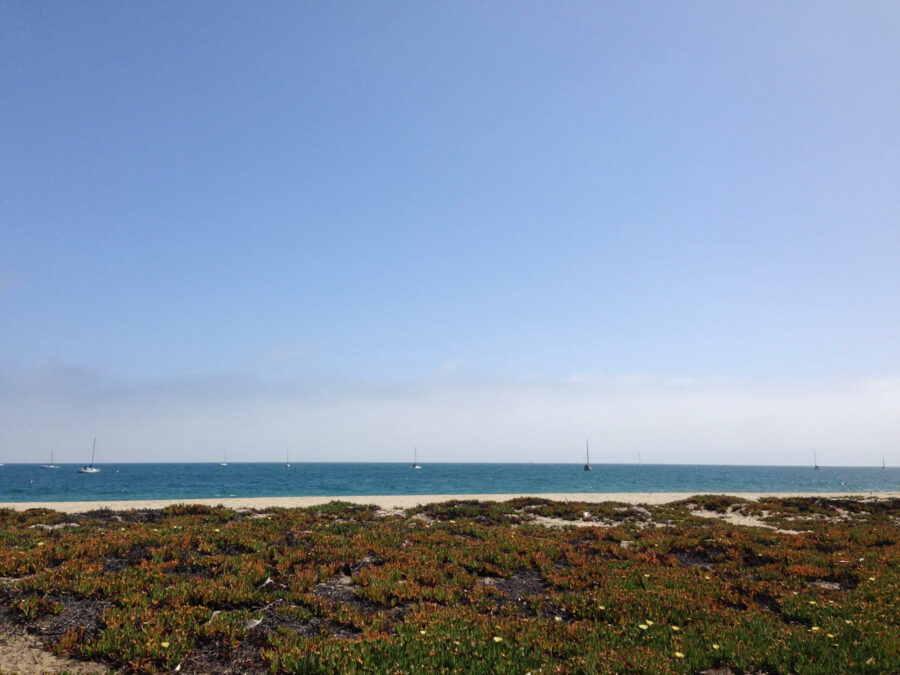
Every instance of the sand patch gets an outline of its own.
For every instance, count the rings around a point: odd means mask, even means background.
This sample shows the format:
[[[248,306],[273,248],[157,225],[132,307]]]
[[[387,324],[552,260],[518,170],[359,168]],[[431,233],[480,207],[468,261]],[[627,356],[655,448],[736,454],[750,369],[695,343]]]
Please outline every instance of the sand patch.
[[[537,515],[533,515],[529,523],[536,524],[552,528],[581,527],[593,527],[604,526],[603,523],[593,520],[568,520],[559,518],[555,518]]]
[[[102,675],[110,672],[104,665],[76,660],[57,656],[45,650],[36,636],[27,633],[21,628],[4,619],[0,624],[0,672],[5,674],[34,675],[65,673],[76,675]]]
[[[693,504],[688,504],[687,507],[691,514],[698,517],[714,519],[718,519],[733,525],[738,525],[748,527],[754,527],[768,529],[778,533],[796,535],[801,533],[800,531],[785,529],[781,529],[764,522],[760,517],[747,515],[738,510],[734,510],[730,509],[726,512],[720,512],[708,510],[700,508]]]

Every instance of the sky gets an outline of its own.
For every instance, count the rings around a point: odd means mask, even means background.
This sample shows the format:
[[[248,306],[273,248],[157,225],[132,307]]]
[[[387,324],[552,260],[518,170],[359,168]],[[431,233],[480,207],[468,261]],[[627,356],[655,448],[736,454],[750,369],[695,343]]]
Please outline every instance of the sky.
[[[577,461],[588,436],[595,461],[726,464],[806,464],[866,465],[900,463],[900,10],[896,2],[682,3],[513,2],[181,3],[0,2],[0,461],[83,461],[95,435],[99,462],[236,460],[361,461],[407,461],[415,444],[421,461]]]

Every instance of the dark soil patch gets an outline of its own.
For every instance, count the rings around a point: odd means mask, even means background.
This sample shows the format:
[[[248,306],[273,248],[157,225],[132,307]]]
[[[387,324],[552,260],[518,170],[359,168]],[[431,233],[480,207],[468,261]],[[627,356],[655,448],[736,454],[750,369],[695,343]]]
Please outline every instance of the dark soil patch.
[[[758,605],[764,609],[774,614],[782,615],[782,611],[777,599],[771,595],[759,593],[753,596],[753,598]]]
[[[122,522],[123,518],[120,514],[108,508],[97,509],[73,515],[73,519],[77,522],[81,523],[90,522]]]
[[[124,522],[137,523],[158,523],[165,517],[161,510],[147,509],[136,509],[118,513]]]
[[[362,612],[369,614],[385,611],[383,606],[361,598],[356,593],[357,586],[350,575],[344,574],[338,574],[316,585],[313,590],[314,594],[331,602],[347,604]],[[363,567],[357,564],[351,568],[347,567],[344,571],[356,572]],[[367,566],[372,566],[370,561]]]
[[[356,593],[356,584],[353,579],[353,575],[358,574],[361,570],[384,564],[376,560],[373,556],[369,555],[352,565],[345,563],[341,565],[339,573],[331,577],[324,582],[317,584],[313,590],[313,594],[334,602],[341,602],[350,604],[367,611],[379,609],[374,605],[359,598]]]
[[[726,554],[726,550],[718,547],[704,547],[706,548],[684,549],[675,550],[670,553],[682,564],[687,567],[693,567],[710,570],[716,565],[723,562]]]
[[[181,662],[181,667],[179,672],[194,675],[214,673],[222,675],[263,675],[269,672],[259,653],[259,647],[248,641],[241,643],[238,647],[233,647],[219,640],[202,644],[189,652]]]
[[[173,575],[207,579],[215,577],[214,568],[196,563],[179,562],[170,572]]]
[[[547,589],[546,584],[538,571],[533,569],[524,569],[519,571],[514,575],[508,578],[502,579],[496,584],[496,588],[511,597],[518,597],[524,595],[537,595],[546,593]]]
[[[746,552],[743,557],[743,565],[746,567],[760,567],[778,562],[775,558],[764,554],[758,554],[754,552]]]
[[[9,604],[15,600],[19,599],[24,596],[23,592],[16,585],[14,579],[4,578],[0,580],[0,611],[7,609]]]
[[[250,546],[236,545],[230,542],[221,542],[218,547],[217,554],[229,556],[239,556],[256,553],[256,550]]]
[[[549,618],[558,616],[566,620],[570,619],[569,614],[549,601],[548,587],[538,570],[532,569],[522,569],[509,578],[484,577],[478,581],[478,585],[499,591],[501,595],[492,596],[495,600],[498,607],[515,606],[521,616],[528,617],[543,616]],[[529,600],[540,598],[540,610],[536,613],[533,608],[533,604]]]
[[[339,575],[335,575],[324,582],[317,584],[313,591],[314,594],[333,602],[342,602],[352,604],[358,604],[361,602],[356,595],[355,585],[351,576]]]
[[[67,631],[73,628],[84,627],[83,641],[87,641],[99,635],[103,628],[102,614],[112,603],[93,599],[75,600],[71,598],[60,599],[65,605],[65,609],[61,614],[50,619],[40,631],[41,635],[53,638],[57,638],[61,636]]]
[[[277,613],[269,607],[265,612],[262,622],[250,631],[250,641],[259,646],[265,646],[268,635],[275,632],[281,627],[305,637],[312,637],[323,635],[341,639],[352,639],[360,633],[356,628],[340,624],[327,618],[316,616],[304,621],[288,614]]]
[[[103,571],[107,573],[117,573],[127,568],[137,566],[143,561],[151,559],[151,553],[145,546],[138,546],[131,549],[121,556],[111,556],[106,558],[104,562]]]

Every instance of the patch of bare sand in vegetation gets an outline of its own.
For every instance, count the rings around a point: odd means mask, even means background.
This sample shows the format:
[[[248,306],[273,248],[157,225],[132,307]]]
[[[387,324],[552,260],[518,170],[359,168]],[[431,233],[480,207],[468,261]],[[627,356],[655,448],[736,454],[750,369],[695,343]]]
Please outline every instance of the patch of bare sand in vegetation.
[[[614,528],[630,526],[640,529],[651,526],[665,526],[654,522],[651,512],[642,506],[616,508],[621,517],[608,517],[598,516],[588,511],[584,511],[580,519],[567,519],[545,516],[534,513],[532,508],[517,509],[516,513],[527,517],[529,523],[542,525],[553,528],[578,527],[591,527]]]
[[[603,524],[594,520],[569,520],[537,515],[533,515],[530,523],[558,529],[569,527],[594,527],[603,526]]]
[[[699,508],[693,504],[688,504],[687,507],[692,515],[703,518],[718,519],[733,525],[737,525],[749,527],[754,527],[773,530],[778,533],[796,535],[801,533],[801,531],[778,528],[763,521],[761,517],[747,515],[738,509],[731,507],[725,512],[720,512]]]
[[[17,673],[21,675],[37,675],[67,673],[74,675],[104,675],[111,672],[104,665],[76,660],[57,656],[44,649],[37,636],[25,632],[22,627],[13,625],[8,619],[0,620],[0,672],[10,675]]]

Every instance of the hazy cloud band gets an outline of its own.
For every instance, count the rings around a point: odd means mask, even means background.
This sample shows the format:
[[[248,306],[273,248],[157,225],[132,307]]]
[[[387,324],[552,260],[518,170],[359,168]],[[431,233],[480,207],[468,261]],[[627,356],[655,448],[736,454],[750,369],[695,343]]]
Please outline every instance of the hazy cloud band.
[[[0,368],[0,421],[4,438],[1,461],[44,461],[52,448],[59,462],[83,462],[94,435],[98,436],[99,462],[214,461],[225,451],[232,461],[279,461],[289,448],[292,461],[407,461],[415,444],[423,461],[578,462],[585,437],[590,437],[595,462],[633,462],[638,452],[649,463],[807,464],[815,448],[822,464],[875,465],[886,455],[890,464],[900,458],[900,377],[829,383],[759,386],[743,382],[642,377],[509,380],[450,376],[393,384],[334,380],[275,382],[243,377],[175,379],[166,381],[128,381],[95,372],[55,367]]]

